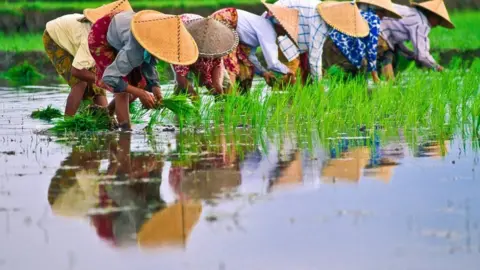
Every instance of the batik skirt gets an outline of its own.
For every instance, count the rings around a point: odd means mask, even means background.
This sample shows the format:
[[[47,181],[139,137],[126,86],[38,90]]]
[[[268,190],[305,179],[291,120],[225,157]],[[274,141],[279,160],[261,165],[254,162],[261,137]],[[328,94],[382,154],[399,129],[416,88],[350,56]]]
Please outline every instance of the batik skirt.
[[[112,13],[103,17],[93,24],[88,39],[90,52],[96,63],[96,85],[113,92],[112,88],[104,83],[102,78],[106,68],[114,62],[118,51],[107,42],[107,34],[109,26],[116,13]],[[136,67],[126,76],[121,78],[127,83],[138,88],[144,89],[147,85],[146,80],[142,74],[140,67]]]
[[[240,83],[240,88],[247,89],[251,88],[252,82],[255,74],[254,71],[254,66],[252,62],[247,58],[251,51],[251,48],[244,44],[240,43],[235,50],[228,55],[223,58],[225,67],[230,75],[234,75]],[[238,14],[236,8],[226,8],[218,11],[212,14],[212,17],[217,20],[222,22],[231,28],[236,30],[238,21]]]
[[[42,38],[43,40],[44,47],[48,57],[55,68],[56,72],[65,80],[70,87],[72,87],[81,82],[81,80],[73,76],[71,72],[72,65],[74,58],[70,53],[58,45],[50,36],[46,30],[45,30]],[[105,96],[106,94],[105,90],[92,84],[88,84],[83,97],[84,100],[91,99],[96,96]],[[95,67],[91,67],[90,71],[95,73]]]

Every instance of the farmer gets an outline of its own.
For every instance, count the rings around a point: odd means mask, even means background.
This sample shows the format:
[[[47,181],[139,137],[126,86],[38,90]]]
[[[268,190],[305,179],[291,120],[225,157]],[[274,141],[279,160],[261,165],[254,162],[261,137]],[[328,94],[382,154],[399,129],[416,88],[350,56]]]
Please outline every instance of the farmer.
[[[377,83],[380,82],[377,71],[377,51],[378,39],[380,32],[380,19],[386,16],[398,19],[402,17],[397,14],[393,8],[391,0],[357,0],[361,16],[368,22],[369,28],[369,33],[367,37],[361,38],[357,38],[344,34],[336,29],[332,29],[329,34],[329,38],[325,41],[323,58],[324,70],[334,65],[341,67],[345,72],[351,75],[355,75],[364,70],[365,64],[364,59],[366,58],[366,65],[367,71],[371,73],[373,81]]]
[[[43,35],[43,41],[46,53],[59,75],[62,76],[71,88],[66,104],[65,111],[65,116],[73,116],[77,111],[81,103],[82,99],[93,99],[94,103],[103,107],[107,106],[106,91],[98,87],[94,84],[95,80],[95,62],[90,53],[88,46],[88,37],[91,27],[91,22],[85,18],[83,14],[69,14],[50,21],[46,25],[46,29]],[[123,1],[120,6],[118,1],[105,6],[109,7],[118,6],[117,10],[132,10],[127,0]],[[98,12],[105,12],[107,9],[99,9]],[[107,13],[99,13],[99,16],[105,15]]]
[[[323,47],[329,32],[332,28],[352,37],[366,37],[369,32],[368,24],[362,17],[356,5],[348,2],[341,2],[329,1],[321,2],[317,0],[278,0],[275,5],[282,6],[297,10],[299,13],[299,21],[298,48],[292,45],[288,39],[279,39],[279,45],[289,64],[290,70],[295,73],[299,68],[302,75],[302,80],[305,83],[309,74],[313,80],[318,80],[322,78],[322,63]]]
[[[430,42],[428,36],[432,27],[442,26],[453,30],[454,26],[450,19],[445,5],[442,0],[435,0],[421,3],[412,3],[412,7],[405,6],[394,4],[394,9],[404,18],[400,19],[384,18],[381,23],[381,36],[384,41],[380,40],[379,47],[385,47],[384,52],[381,57],[381,61],[383,65],[382,71],[385,75],[387,79],[394,79],[393,63],[395,62],[395,56],[398,51],[405,54],[407,58],[412,59],[423,66],[438,71],[442,71],[443,67],[436,63],[430,52]],[[414,49],[413,51],[407,48],[403,42],[411,41]]]
[[[282,80],[285,82],[294,82],[294,74],[289,70],[287,66],[281,63],[278,56],[278,47],[276,43],[277,36],[282,36],[290,32],[293,39],[297,36],[294,25],[290,22],[295,20],[297,16],[296,11],[287,8],[275,7],[265,4],[274,15],[277,20],[282,23],[283,27],[272,23],[272,21],[257,15],[245,11],[232,8],[228,8],[217,11],[210,16],[226,24],[237,31],[240,43],[236,49],[231,53],[224,57],[224,64],[230,76],[233,85],[238,79],[240,87],[243,92],[247,91],[251,88],[254,75],[256,74],[262,76],[268,85],[273,86],[275,82],[275,75],[271,71],[277,72],[283,75]],[[255,53],[259,46],[262,50],[263,55],[267,64],[268,70],[261,65]]]
[[[185,28],[179,16],[170,15],[151,10],[147,10],[136,13],[132,11],[120,12],[113,12],[99,19],[92,27],[89,37],[89,47],[96,64],[96,84],[107,89],[115,94],[114,103],[115,111],[120,129],[127,130],[131,128],[129,112],[130,95],[138,97],[146,108],[152,108],[162,100],[158,74],[156,70],[157,58],[171,64],[190,65],[198,59],[198,49],[192,37]],[[161,31],[151,31],[151,29],[161,29]]]
[[[198,97],[198,95],[195,90],[193,82],[189,81],[187,75],[192,74],[199,78],[199,84],[205,87],[215,95],[221,95],[227,92],[231,85],[229,76],[224,66],[223,57],[235,50],[238,44],[238,36],[235,31],[218,21],[212,18],[203,18],[202,16],[193,14],[184,14],[180,16],[187,29],[193,37],[199,49],[199,59],[192,65],[188,66],[176,65],[171,65],[175,75],[176,85],[176,92],[186,90],[190,96]]]

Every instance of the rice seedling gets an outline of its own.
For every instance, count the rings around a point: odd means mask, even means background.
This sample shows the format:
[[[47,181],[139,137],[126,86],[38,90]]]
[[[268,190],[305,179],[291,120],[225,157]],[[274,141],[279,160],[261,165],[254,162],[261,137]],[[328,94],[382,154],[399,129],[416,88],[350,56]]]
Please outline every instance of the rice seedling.
[[[26,61],[18,65],[11,68],[6,72],[0,74],[1,76],[9,81],[15,85],[22,85],[33,84],[43,78],[45,76],[39,72],[35,67],[31,65]]]
[[[32,112],[31,117],[35,119],[39,119],[43,120],[50,121],[53,119],[58,118],[63,116],[62,112],[58,109],[51,106],[53,105],[48,105],[46,108],[38,109]]]
[[[92,105],[84,109],[79,111],[75,116],[69,117],[65,117],[62,119],[54,120],[54,126],[50,130],[57,134],[71,133],[92,132],[96,132],[100,131],[109,130],[114,127],[114,123],[108,112],[109,111],[105,108]]]

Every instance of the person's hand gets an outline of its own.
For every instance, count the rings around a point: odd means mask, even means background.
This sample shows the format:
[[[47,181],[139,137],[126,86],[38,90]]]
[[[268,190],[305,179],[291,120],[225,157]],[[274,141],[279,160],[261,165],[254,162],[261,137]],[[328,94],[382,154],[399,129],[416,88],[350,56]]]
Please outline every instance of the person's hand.
[[[264,72],[263,74],[263,78],[264,78],[267,84],[268,85],[272,87],[274,85],[275,81],[275,75],[271,72]]]
[[[163,98],[161,91],[161,88],[158,86],[156,86],[152,88],[152,92],[155,98],[157,103],[161,102],[161,101]]]
[[[288,73],[283,77],[282,82],[283,84],[288,85],[292,85],[296,83],[296,77],[294,73],[290,72]]]
[[[436,67],[436,70],[440,72],[444,71],[444,67],[443,67],[439,65]]]
[[[153,94],[146,91],[142,91],[142,93],[138,96],[141,102],[145,108],[150,109],[154,107],[155,105],[155,99]]]

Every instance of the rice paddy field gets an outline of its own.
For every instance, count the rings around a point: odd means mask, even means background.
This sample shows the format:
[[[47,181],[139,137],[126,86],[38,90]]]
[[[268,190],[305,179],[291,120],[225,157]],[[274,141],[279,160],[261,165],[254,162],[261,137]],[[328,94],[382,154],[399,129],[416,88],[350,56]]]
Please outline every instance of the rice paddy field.
[[[347,78],[333,68],[321,82],[292,85],[283,90],[267,87],[262,80],[255,80],[253,89],[245,95],[234,93],[216,99],[201,89],[201,99],[193,101],[184,96],[172,96],[173,86],[167,78],[162,79],[165,102],[155,110],[145,110],[137,100],[129,107],[134,129],[130,132],[109,131],[112,124],[104,110],[94,110],[86,101],[75,118],[62,118],[69,87],[61,82],[44,80],[45,71],[36,69],[27,62],[1,72],[0,101],[0,270],[58,269],[91,270],[103,269],[242,270],[248,269],[303,270],[331,269],[348,270],[478,270],[480,263],[480,94],[480,59],[454,58],[443,72],[425,71],[409,63],[394,82],[383,82],[377,85],[361,77]],[[454,31],[434,29],[431,35],[432,47],[441,50],[452,49],[479,50],[479,32],[469,30],[478,19],[478,11],[463,11],[450,14],[457,27]],[[0,35],[3,51],[42,51],[41,34]]]

